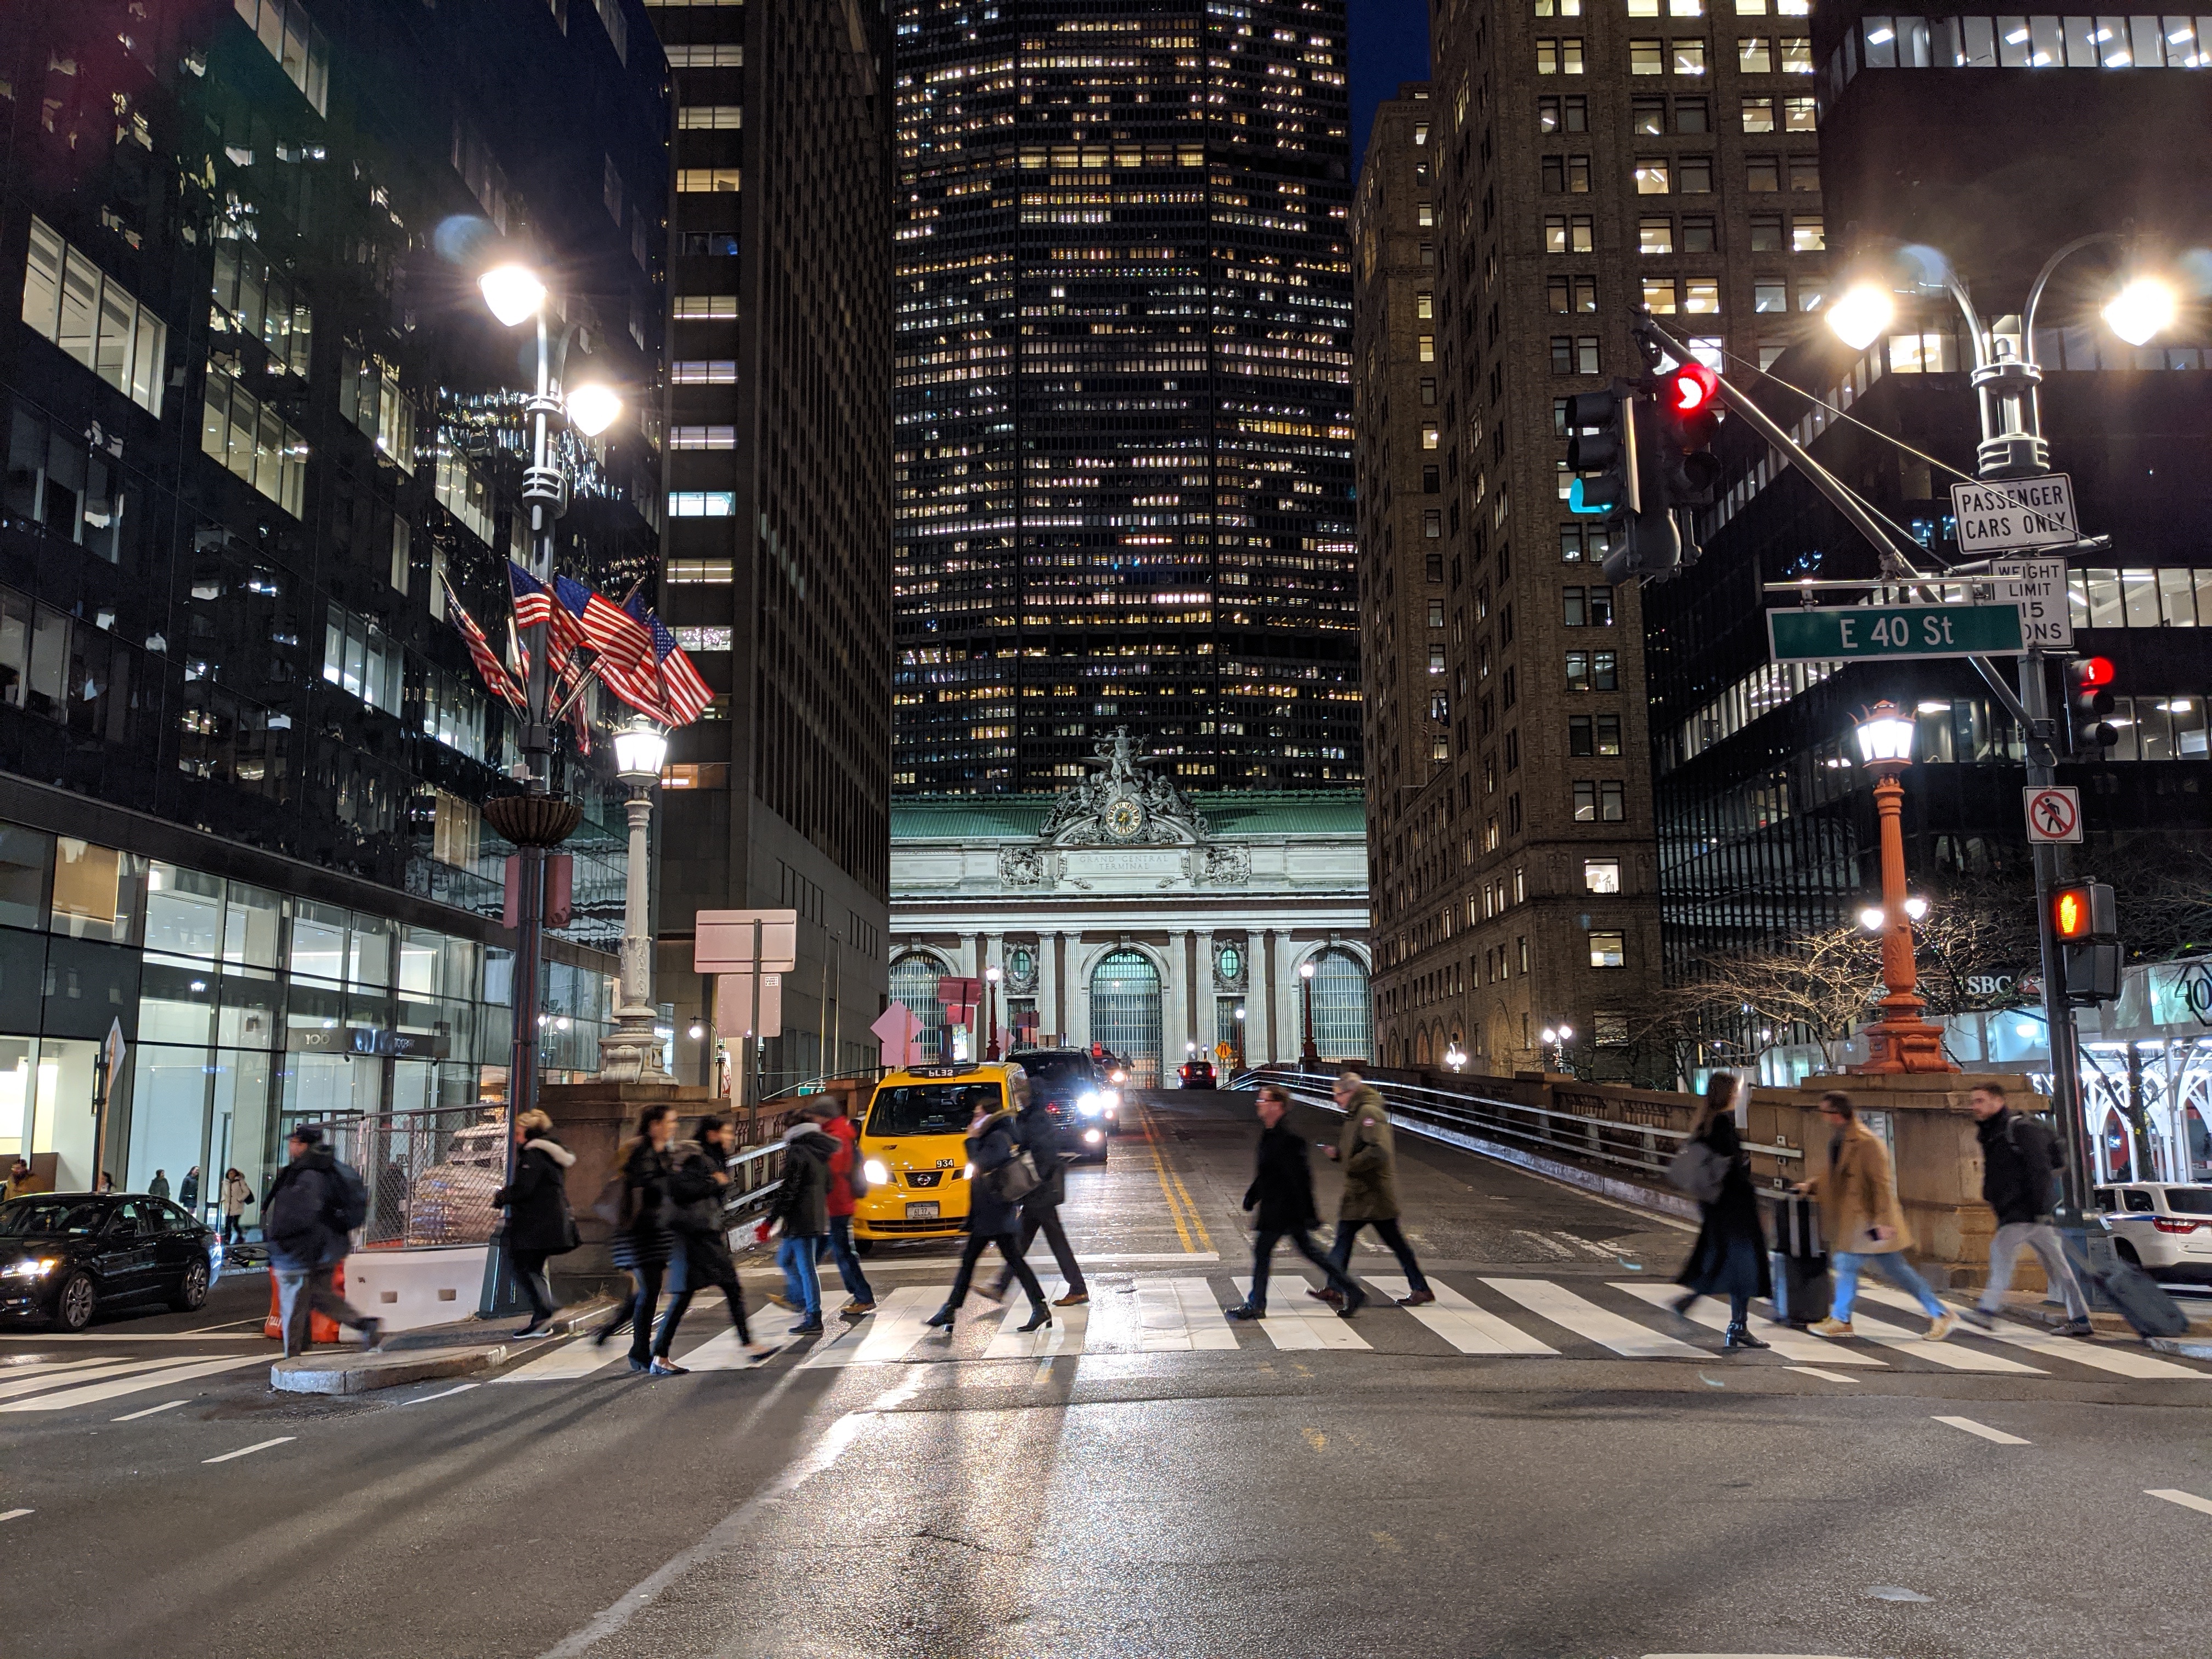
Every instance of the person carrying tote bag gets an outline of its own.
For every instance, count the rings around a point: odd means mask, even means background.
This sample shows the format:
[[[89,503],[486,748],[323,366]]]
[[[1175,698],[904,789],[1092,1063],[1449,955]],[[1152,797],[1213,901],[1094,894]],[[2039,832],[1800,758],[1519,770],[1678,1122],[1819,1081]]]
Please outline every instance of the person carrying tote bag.
[[[1748,1302],[1771,1295],[1771,1268],[1764,1227],[1734,1114],[1739,1079],[1724,1072],[1711,1078],[1692,1122],[1691,1136],[1670,1167],[1686,1165],[1694,1182],[1676,1176],[1677,1183],[1699,1200],[1702,1222],[1697,1241],[1676,1281],[1687,1289],[1672,1305],[1682,1316],[1703,1295],[1727,1296],[1731,1308],[1723,1352],[1764,1349],[1771,1346],[1750,1334],[1747,1323]]]

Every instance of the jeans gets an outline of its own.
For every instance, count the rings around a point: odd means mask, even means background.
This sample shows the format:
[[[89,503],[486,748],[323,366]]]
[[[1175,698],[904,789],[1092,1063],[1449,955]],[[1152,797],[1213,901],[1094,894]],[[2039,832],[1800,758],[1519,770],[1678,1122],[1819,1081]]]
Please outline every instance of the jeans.
[[[718,1285],[725,1293],[736,1333],[741,1343],[751,1342],[740,1282],[733,1268],[725,1278],[695,1270],[688,1255],[681,1252],[675,1257],[668,1282],[672,1297],[662,1315],[653,1344],[653,1354],[665,1359],[669,1355],[677,1329],[697,1291]]]
[[[793,1294],[791,1297],[803,1310],[803,1323],[818,1323],[822,1314],[819,1281],[814,1260],[820,1236],[786,1237],[779,1245],[777,1260]]]
[[[1328,1285],[1349,1302],[1359,1300],[1362,1294],[1344,1269],[1332,1257],[1322,1253],[1306,1228],[1262,1230],[1255,1235],[1250,1289],[1246,1303],[1255,1310],[1265,1311],[1273,1252],[1277,1242],[1286,1238],[1308,1261],[1325,1271]]]
[[[558,1309],[545,1274],[545,1267],[554,1252],[517,1249],[514,1253],[514,1269],[520,1284],[532,1307],[532,1325],[542,1324],[551,1318]]]
[[[337,1263],[303,1270],[276,1269],[285,1358],[306,1352],[311,1346],[311,1313],[319,1312],[342,1326],[360,1329],[374,1322],[343,1299],[333,1287]]]
[[[227,1244],[245,1243],[244,1226],[241,1215],[228,1214],[224,1218],[222,1237],[222,1242]]]
[[[817,1263],[825,1255],[834,1258],[845,1291],[859,1304],[872,1304],[876,1297],[861,1268],[853,1242],[852,1218],[850,1215],[834,1215],[830,1218],[830,1231],[816,1252]]]
[[[654,1314],[662,1288],[665,1264],[657,1261],[641,1263],[630,1269],[635,1291],[629,1316],[633,1331],[629,1357],[641,1366],[649,1361]]]
[[[1329,1258],[1340,1274],[1346,1274],[1354,1237],[1362,1226],[1373,1226],[1378,1237],[1390,1249],[1408,1277],[1410,1292],[1425,1292],[1430,1287],[1415,1257],[1395,1218],[1370,1220],[1342,1220],[1339,1221]]]
[[[1902,1252],[1854,1253],[1838,1251],[1832,1257],[1833,1291],[1831,1316],[1839,1322],[1850,1322],[1860,1275],[1866,1264],[1875,1264],[1902,1289],[1911,1294],[1931,1319],[1941,1317],[1948,1311]]]
[[[1046,1237],[1069,1294],[1087,1296],[1087,1285],[1060,1221],[1057,1205],[1024,1212],[1019,1250],[1024,1257],[1041,1231]],[[1002,1270],[995,1286],[1002,1297],[1013,1277],[1011,1267]]]
[[[1990,1278],[1977,1304],[1984,1313],[2000,1310],[2003,1295],[2010,1286],[2021,1247],[2032,1248],[2043,1266],[2051,1287],[2063,1297],[2069,1320],[2087,1320],[2089,1311],[2086,1298],[2063,1250],[2058,1231],[2047,1222],[2004,1224],[1999,1226],[1991,1240]]]
[[[962,1305],[970,1286],[975,1266],[984,1249],[995,1243],[1006,1261],[1009,1272],[1021,1283],[1034,1308],[1042,1309],[1046,1305],[1040,1282],[1020,1253],[1018,1236],[970,1233],[965,1237],[960,1262],[946,1306],[956,1310]]]

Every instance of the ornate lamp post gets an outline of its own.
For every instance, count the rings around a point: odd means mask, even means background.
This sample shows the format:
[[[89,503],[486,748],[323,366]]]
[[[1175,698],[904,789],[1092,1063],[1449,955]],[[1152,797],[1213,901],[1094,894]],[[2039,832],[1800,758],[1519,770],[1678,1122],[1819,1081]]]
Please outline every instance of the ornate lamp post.
[[[1455,1036],[1449,1042],[1443,1057],[1447,1068],[1456,1073],[1464,1066],[1467,1058],[1466,1053],[1460,1048]]]
[[[620,951],[620,998],[614,1034],[601,1044],[601,1079],[618,1082],[661,1082],[672,1080],[662,1065],[653,1006],[648,835],[653,789],[660,778],[668,745],[665,732],[641,714],[614,738],[618,774],[629,792],[626,804],[629,838],[623,934]]]
[[[1571,1026],[1562,1024],[1556,1026],[1546,1026],[1540,1033],[1540,1042],[1544,1048],[1551,1050],[1553,1070],[1565,1075],[1564,1047],[1574,1036]]]
[[[1310,958],[1299,963],[1298,971],[1302,982],[1303,1039],[1300,1060],[1301,1068],[1310,1070],[1317,1066],[1320,1059],[1315,1038],[1313,1018],[1313,983],[1316,971],[1316,965]]]
[[[1002,977],[1002,969],[993,963],[985,969],[986,994],[986,1018],[988,1034],[984,1058],[986,1061],[996,1061],[1001,1057],[996,1004],[998,988]]]
[[[1880,1004],[1881,1018],[1865,1029],[1869,1046],[1869,1060],[1851,1070],[1864,1073],[1956,1072],[1942,1053],[1941,1030],[1921,1018],[1925,1001],[1917,994],[1913,937],[1901,827],[1903,790],[1899,775],[1909,765],[1917,723],[1894,704],[1883,699],[1859,720],[1855,733],[1864,765],[1875,778],[1882,896],[1878,921],[1882,936],[1882,977],[1887,994]],[[1869,927],[1876,926],[1871,908],[1860,920]]]

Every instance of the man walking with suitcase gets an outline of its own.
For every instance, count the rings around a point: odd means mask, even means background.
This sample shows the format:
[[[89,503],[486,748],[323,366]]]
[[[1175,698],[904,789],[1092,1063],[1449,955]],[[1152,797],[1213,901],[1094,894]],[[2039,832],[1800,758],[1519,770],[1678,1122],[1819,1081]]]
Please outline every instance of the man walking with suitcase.
[[[2021,1249],[2032,1249],[2040,1261],[2051,1289],[2063,1297],[2069,1319],[2061,1334],[2087,1337],[2093,1334],[2085,1294],[2064,1255],[2062,1239],[2051,1219],[2057,1163],[2052,1130],[2039,1119],[2011,1111],[2002,1085],[1991,1081],[1973,1087],[1969,1098],[1984,1160],[1983,1197],[1994,1211],[1998,1224],[1990,1243],[1989,1278],[1975,1307],[1962,1316],[1979,1328],[1990,1328],[2011,1283]]]

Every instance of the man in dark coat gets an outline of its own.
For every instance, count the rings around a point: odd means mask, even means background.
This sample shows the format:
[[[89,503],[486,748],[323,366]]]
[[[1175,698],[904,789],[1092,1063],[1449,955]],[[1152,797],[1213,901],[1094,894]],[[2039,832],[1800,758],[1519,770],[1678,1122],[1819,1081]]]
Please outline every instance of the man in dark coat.
[[[1346,1273],[1316,1245],[1310,1231],[1319,1222],[1306,1141],[1283,1121],[1290,1103],[1286,1092],[1272,1084],[1261,1088],[1255,1112],[1263,1127],[1258,1141],[1255,1176],[1243,1200],[1243,1208],[1257,1212],[1250,1293],[1245,1302],[1227,1310],[1227,1318],[1242,1321],[1264,1318],[1272,1255],[1278,1240],[1287,1238],[1307,1261],[1322,1269],[1339,1301],[1339,1316],[1350,1318],[1364,1304],[1367,1297]]]
[[[579,1237],[565,1189],[566,1171],[575,1164],[575,1157],[553,1139],[551,1120],[545,1112],[533,1109],[521,1114],[514,1129],[519,1149],[514,1182],[493,1194],[493,1204],[507,1208],[505,1238],[517,1276],[532,1306],[532,1319],[516,1335],[524,1339],[550,1333],[549,1323],[558,1309],[544,1271],[550,1258],[577,1248]]]
[[[2001,1085],[1978,1085],[1969,1094],[1984,1163],[1983,1198],[1993,1209],[1998,1224],[1991,1241],[1988,1280],[1974,1308],[1962,1316],[1980,1328],[1990,1328],[2011,1283],[2021,1249],[2033,1249],[2043,1265],[2049,1284],[2063,1296],[2069,1318],[2063,1334],[2086,1336],[2093,1334],[2085,1297],[2064,1254],[2061,1237],[2051,1220],[2055,1185],[2052,1130],[2039,1119],[2012,1112]]]
[[[323,1131],[319,1125],[300,1124],[287,1139],[290,1162],[271,1184],[263,1209],[263,1232],[277,1282],[285,1357],[305,1352],[311,1345],[311,1316],[315,1311],[361,1333],[365,1349],[374,1350],[381,1337],[380,1322],[358,1313],[334,1289],[335,1272],[348,1253],[349,1235],[333,1220],[341,1213],[349,1188],[356,1203],[365,1200],[366,1189],[358,1174],[340,1164],[323,1146]]]
[[[1060,1132],[1051,1109],[1039,1093],[1017,1083],[1016,1092],[1024,1103],[1014,1121],[1014,1134],[1029,1153],[1040,1176],[1039,1184],[1021,1202],[1020,1253],[1023,1256],[1042,1231],[1067,1288],[1054,1305],[1069,1306],[1088,1304],[1087,1284],[1058,1215],[1065,1196],[1065,1173],[1066,1160]],[[986,1293],[1002,1300],[1013,1278],[1012,1267],[1007,1266]]]

